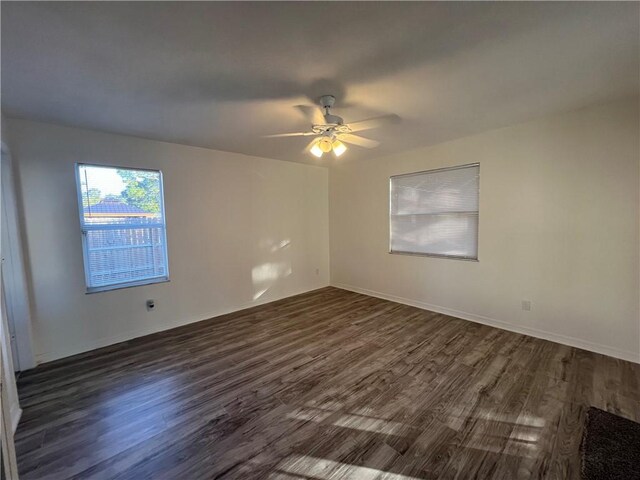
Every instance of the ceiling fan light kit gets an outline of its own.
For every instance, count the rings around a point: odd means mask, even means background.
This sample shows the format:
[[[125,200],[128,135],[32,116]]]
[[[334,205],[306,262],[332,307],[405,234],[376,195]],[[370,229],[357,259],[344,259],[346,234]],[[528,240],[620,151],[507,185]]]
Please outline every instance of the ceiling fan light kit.
[[[322,136],[317,140],[317,143],[322,151],[323,153],[327,153],[331,152],[333,140],[331,135],[326,134]]]
[[[339,157],[344,153],[347,149],[346,145],[339,140],[335,140],[332,145],[333,151],[336,156]]]
[[[316,141],[309,150],[311,154],[312,154],[318,158],[322,157],[323,153],[323,152],[318,145]]]
[[[353,134],[359,131],[376,128],[390,123],[394,123],[400,118],[396,115],[385,115],[356,122],[346,125],[342,117],[332,114],[330,110],[334,105],[336,100],[333,95],[322,95],[319,100],[320,109],[314,108],[309,115],[309,106],[297,106],[310,116],[312,122],[311,131],[270,135],[266,137],[317,136],[307,146],[304,151],[310,153],[320,159],[323,154],[333,152],[336,157],[343,155],[347,149],[345,143],[367,148],[376,148],[380,142]]]
[[[332,151],[338,157],[342,155],[347,149],[347,148],[340,140],[336,139],[331,135],[327,134],[323,134],[320,138],[313,140],[309,152],[318,158],[321,158],[324,153],[328,153]]]

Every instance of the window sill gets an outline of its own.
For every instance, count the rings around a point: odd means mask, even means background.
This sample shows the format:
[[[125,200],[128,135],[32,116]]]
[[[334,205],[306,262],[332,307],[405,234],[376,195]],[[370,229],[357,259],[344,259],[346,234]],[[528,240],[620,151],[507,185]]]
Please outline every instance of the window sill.
[[[168,282],[170,281],[168,277],[158,277],[156,278],[148,279],[137,281],[97,287],[87,287],[85,294],[91,294],[134,287],[140,286],[149,285]]]
[[[447,259],[466,261],[473,262],[479,262],[478,258],[457,256],[451,255],[432,254],[424,253],[409,252],[399,251],[393,251],[391,250],[387,253],[397,255],[405,255],[414,256],[429,257]]]

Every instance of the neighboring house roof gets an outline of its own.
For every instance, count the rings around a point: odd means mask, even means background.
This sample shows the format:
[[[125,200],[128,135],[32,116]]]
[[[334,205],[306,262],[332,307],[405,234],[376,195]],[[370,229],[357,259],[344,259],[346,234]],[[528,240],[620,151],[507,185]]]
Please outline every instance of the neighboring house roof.
[[[137,217],[154,216],[154,213],[144,211],[138,207],[130,205],[118,200],[103,200],[98,203],[84,208],[84,214],[89,217],[120,216],[133,216]]]

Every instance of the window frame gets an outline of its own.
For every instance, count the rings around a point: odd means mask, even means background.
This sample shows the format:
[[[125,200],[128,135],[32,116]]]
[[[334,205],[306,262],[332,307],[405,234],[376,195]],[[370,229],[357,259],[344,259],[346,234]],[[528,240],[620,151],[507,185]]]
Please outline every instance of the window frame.
[[[480,251],[479,247],[480,225],[480,163],[476,162],[468,164],[452,166],[394,175],[390,176],[388,185],[389,189],[388,194],[389,201],[388,220],[388,253],[395,255],[402,255],[448,259],[472,262],[479,262]],[[392,231],[391,227],[392,219],[392,183],[394,179],[404,177],[428,174],[461,169],[478,167],[478,211],[477,216],[478,220],[478,224],[476,232],[476,256],[472,257],[416,252],[398,251],[392,249]]]
[[[79,218],[82,241],[83,265],[85,277],[86,294],[96,293],[154,284],[168,282],[170,281],[166,214],[165,216],[163,172],[159,169],[122,166],[118,165],[77,162],[74,165]],[[87,225],[84,221],[84,209],[82,201],[82,193],[80,171],[81,166],[138,171],[146,171],[158,173],[160,178],[160,200],[161,212],[163,221],[156,224],[127,224],[126,226],[105,224],[101,225]],[[164,257],[166,261],[165,270],[166,274],[158,277],[129,281],[94,287],[90,287],[90,272],[88,264],[88,257],[87,232],[91,230],[128,229],[136,228],[158,228],[162,229]]]

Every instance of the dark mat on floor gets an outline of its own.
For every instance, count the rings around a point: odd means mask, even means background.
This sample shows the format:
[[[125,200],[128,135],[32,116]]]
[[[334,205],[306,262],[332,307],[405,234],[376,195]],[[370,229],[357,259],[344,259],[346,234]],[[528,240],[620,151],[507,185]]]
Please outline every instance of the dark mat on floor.
[[[581,447],[582,459],[582,480],[640,480],[640,424],[619,416],[591,407],[588,411]]]

